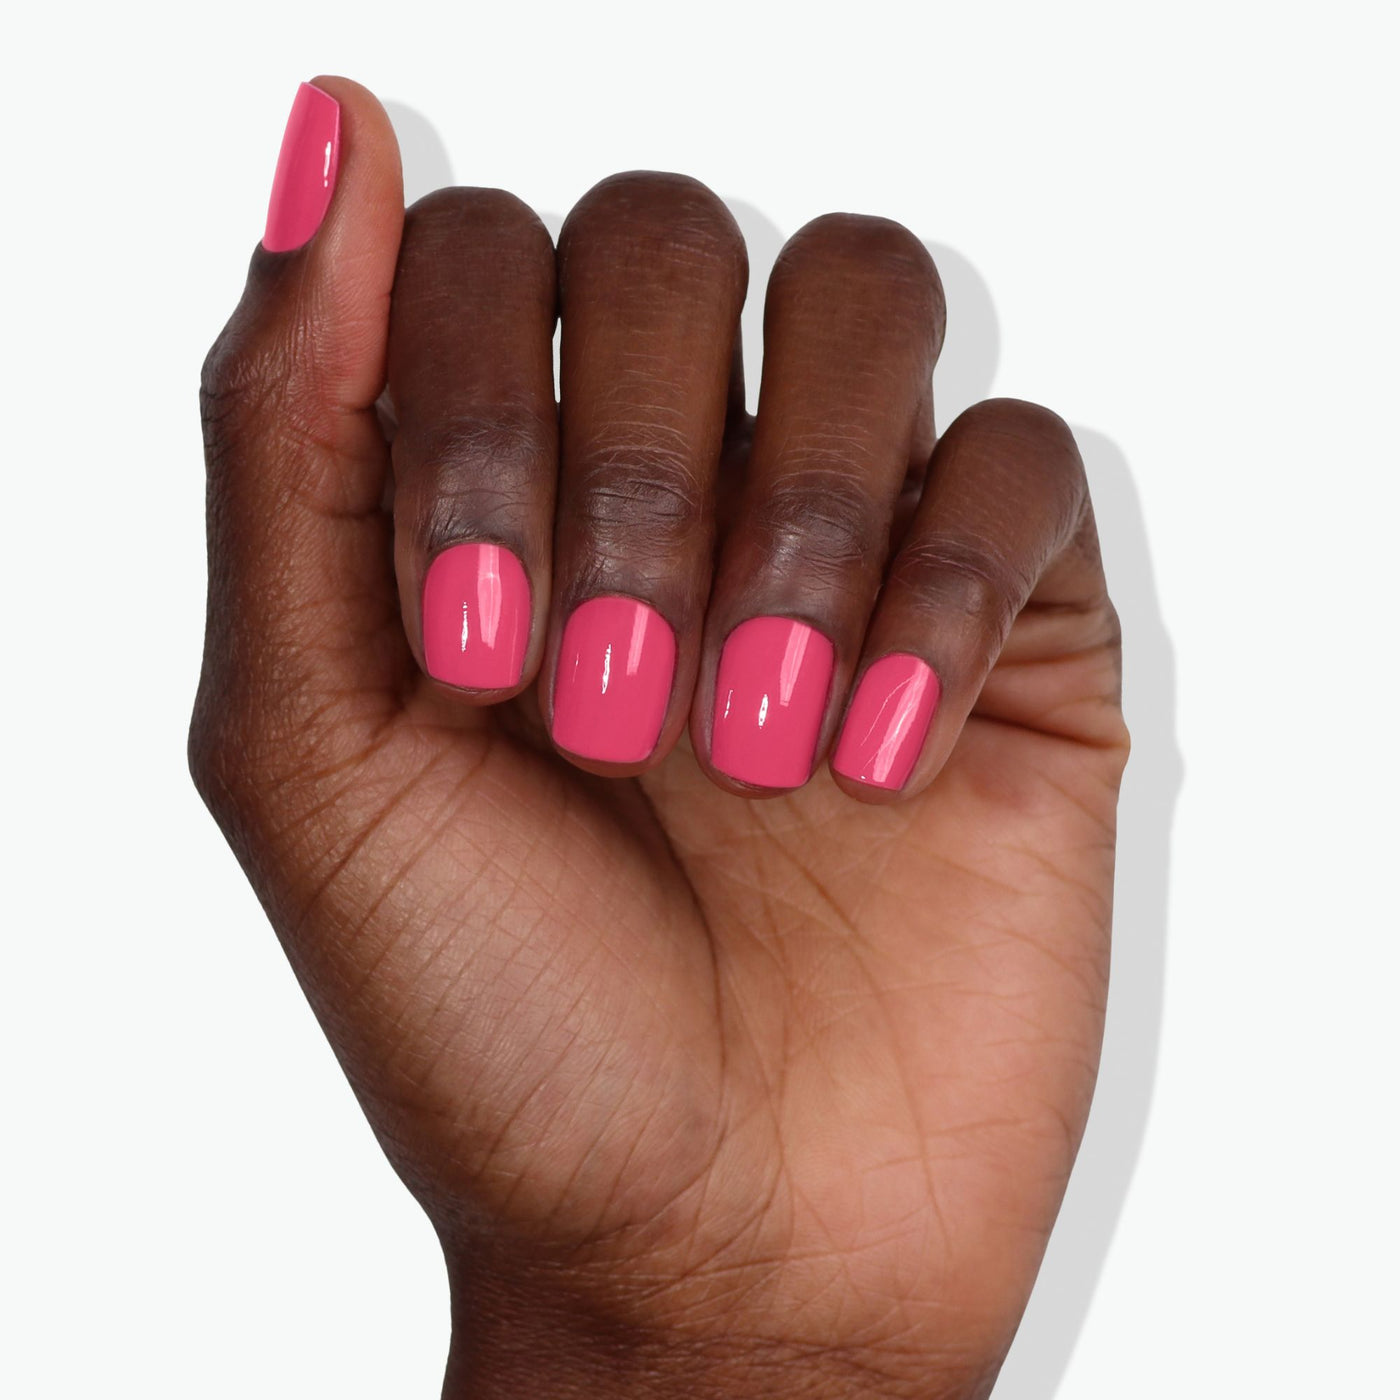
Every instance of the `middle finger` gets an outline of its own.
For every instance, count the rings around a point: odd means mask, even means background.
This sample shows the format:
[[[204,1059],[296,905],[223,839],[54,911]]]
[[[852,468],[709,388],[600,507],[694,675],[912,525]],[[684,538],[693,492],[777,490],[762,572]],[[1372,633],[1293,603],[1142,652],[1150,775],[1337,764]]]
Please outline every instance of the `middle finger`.
[[[714,482],[726,417],[733,352],[748,273],[742,237],[725,205],[701,183],[680,175],[636,172],[610,177],[585,195],[566,220],[558,245],[561,329],[561,458],[550,644],[542,691],[555,745],[580,766],[610,774],[634,772],[663,757],[685,726],[694,679],[713,556]]]

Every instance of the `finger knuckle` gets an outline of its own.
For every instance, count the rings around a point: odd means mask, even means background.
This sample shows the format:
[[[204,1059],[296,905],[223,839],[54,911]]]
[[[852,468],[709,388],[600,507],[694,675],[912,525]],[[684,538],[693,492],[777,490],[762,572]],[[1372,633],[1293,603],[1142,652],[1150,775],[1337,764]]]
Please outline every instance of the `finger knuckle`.
[[[560,236],[560,256],[565,265],[582,250],[596,248],[648,257],[664,254],[719,267],[740,276],[747,276],[747,265],[743,237],[729,208],[711,189],[693,177],[671,172],[638,170],[617,173],[598,183],[579,200],[566,220]]]
[[[828,586],[850,588],[853,577],[862,577],[879,568],[884,553],[876,545],[886,536],[888,521],[865,483],[846,468],[809,464],[799,473],[786,474],[777,480],[756,507],[755,521],[768,557],[779,571],[795,566],[826,579]]]
[[[910,543],[901,551],[894,569],[894,580],[940,620],[959,619],[988,635],[999,645],[1011,625],[1028,584],[1008,562],[983,545],[963,539],[934,535]]]
[[[785,244],[774,267],[777,278],[818,267],[843,267],[864,272],[873,271],[894,280],[942,292],[931,252],[909,228],[889,218],[845,212],[834,212],[818,216],[800,228]]]
[[[574,488],[571,492],[575,518],[599,550],[614,548],[681,550],[700,536],[708,537],[709,526],[704,489],[690,453],[679,443],[660,436],[651,441],[615,447],[585,448],[570,470]]]
[[[431,551],[461,539],[464,522],[487,527],[499,520],[517,521],[538,497],[537,484],[551,475],[557,450],[553,417],[523,407],[514,410],[499,406],[478,414],[459,414],[430,425],[414,425],[400,432],[393,447],[398,488],[396,514],[407,522]]]
[[[200,384],[201,421],[207,449],[214,453],[283,395],[287,379],[286,357],[278,340],[250,334],[237,317],[227,325],[210,348],[201,367]]]
[[[1044,515],[1056,528],[1047,532],[1057,539],[1069,537],[1084,520],[1088,504],[1088,487],[1083,462],[1071,428],[1057,413],[1034,403],[1010,398],[988,399],[965,410],[946,431],[943,450],[950,454],[968,453],[976,458],[989,489],[996,482],[1005,500],[1021,500]]]
[[[1005,397],[984,400],[965,410],[948,429],[948,437],[977,433],[1014,437],[1041,450],[1052,466],[1074,473],[1082,473],[1082,465],[1072,430],[1062,417],[1051,410],[1033,402]]]
[[[527,256],[553,259],[553,243],[547,228],[533,209],[513,193],[497,187],[455,187],[440,188],[417,200],[405,214],[403,258],[424,257],[437,262],[442,256],[476,255],[483,251],[496,258],[514,251]]]

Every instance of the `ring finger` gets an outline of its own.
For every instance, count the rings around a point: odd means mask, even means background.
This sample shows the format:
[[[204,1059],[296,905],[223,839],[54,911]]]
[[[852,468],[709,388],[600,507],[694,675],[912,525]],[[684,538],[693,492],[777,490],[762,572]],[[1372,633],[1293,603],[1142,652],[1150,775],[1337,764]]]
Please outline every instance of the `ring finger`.
[[[895,509],[911,463],[928,434],[930,381],[942,338],[944,297],[932,259],[912,233],[889,220],[829,214],[800,230],[784,248],[770,279],[765,310],[765,357],[757,419],[742,504],[723,550],[706,625],[705,657],[692,718],[693,743],[717,783],[736,792],[783,791],[803,785],[826,744],[858,656],[889,549]]]

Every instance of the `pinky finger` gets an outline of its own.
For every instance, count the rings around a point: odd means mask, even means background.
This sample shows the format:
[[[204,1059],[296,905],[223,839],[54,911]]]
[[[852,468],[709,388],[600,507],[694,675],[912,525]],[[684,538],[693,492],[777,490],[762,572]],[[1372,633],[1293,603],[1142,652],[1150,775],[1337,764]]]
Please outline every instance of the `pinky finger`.
[[[830,767],[838,783],[850,796],[884,803],[920,793],[942,768],[1000,659],[1017,662],[1013,696],[998,698],[997,717],[1028,728],[1051,727],[1064,698],[1060,669],[1021,662],[1055,662],[1082,649],[1109,609],[1093,529],[1083,465],[1070,431],[1056,414],[1017,400],[990,400],[974,406],[952,424],[933,454],[925,490],[890,570],[872,622]]]

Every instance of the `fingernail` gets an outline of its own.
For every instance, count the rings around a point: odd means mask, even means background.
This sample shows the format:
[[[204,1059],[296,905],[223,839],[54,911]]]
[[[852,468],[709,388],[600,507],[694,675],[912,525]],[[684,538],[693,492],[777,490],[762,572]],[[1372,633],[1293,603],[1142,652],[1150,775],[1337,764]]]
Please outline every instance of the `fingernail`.
[[[434,558],[425,578],[422,606],[424,660],[429,674],[439,681],[462,688],[489,690],[514,687],[521,678],[530,629],[530,588],[523,565],[511,550],[495,544],[465,543],[448,548]]]
[[[869,666],[850,705],[831,766],[842,776],[874,787],[897,790],[908,780],[922,747],[941,692],[937,676],[925,662],[910,654],[891,654]]]
[[[612,763],[636,763],[645,759],[654,751],[669,702],[677,648],[673,631],[657,611],[637,599],[607,595],[582,603],[570,616],[564,630],[554,690],[552,738],[561,748],[581,757]]]
[[[335,185],[339,155],[340,105],[332,96],[305,82],[298,89],[286,127],[276,169],[262,246],[273,253],[300,249],[317,231],[329,205]]]
[[[741,624],[728,637],[719,662],[711,756],[714,766],[732,778],[755,786],[785,788],[801,786],[809,778],[834,666],[834,647],[827,637],[804,623],[780,617],[759,617]]]

